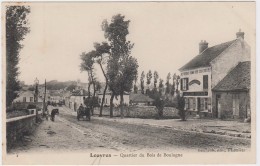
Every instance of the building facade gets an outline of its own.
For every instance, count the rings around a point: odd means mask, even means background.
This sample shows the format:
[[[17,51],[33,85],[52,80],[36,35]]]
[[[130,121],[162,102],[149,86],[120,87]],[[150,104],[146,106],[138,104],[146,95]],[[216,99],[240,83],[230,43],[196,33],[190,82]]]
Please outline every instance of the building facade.
[[[196,112],[197,114],[202,113],[206,113],[202,115],[213,117],[218,117],[215,109],[216,105],[213,105],[215,98],[212,98],[213,94],[212,93],[213,88],[233,69],[241,62],[250,61],[250,47],[244,40],[244,32],[240,31],[236,33],[237,38],[234,40],[210,47],[208,47],[208,43],[204,40],[199,43],[199,55],[195,56],[192,60],[179,69],[180,73],[181,73],[180,88],[185,98],[185,109]]]

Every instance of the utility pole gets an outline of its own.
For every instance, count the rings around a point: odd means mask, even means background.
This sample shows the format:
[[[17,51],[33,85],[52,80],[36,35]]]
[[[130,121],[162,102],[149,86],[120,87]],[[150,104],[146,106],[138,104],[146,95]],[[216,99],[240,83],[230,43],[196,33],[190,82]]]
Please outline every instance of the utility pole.
[[[43,108],[43,115],[45,115],[46,107],[46,103],[45,105],[46,101],[46,78],[45,81],[45,86],[44,95]]]

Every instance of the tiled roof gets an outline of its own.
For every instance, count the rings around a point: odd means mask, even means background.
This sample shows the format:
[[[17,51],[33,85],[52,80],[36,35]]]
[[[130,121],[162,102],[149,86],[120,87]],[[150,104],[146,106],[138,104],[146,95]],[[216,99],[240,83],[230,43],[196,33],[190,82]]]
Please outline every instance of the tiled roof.
[[[153,102],[154,100],[147,96],[143,94],[139,93],[130,93],[130,97],[129,95],[130,101],[135,102]]]
[[[209,66],[211,61],[217,57],[219,55],[232,44],[236,41],[238,40],[236,39],[231,41],[210,47],[205,50],[200,54],[195,57],[190,61],[178,70],[182,71],[185,70],[194,69],[200,67],[205,67]]]
[[[250,89],[250,84],[251,74],[250,76],[251,65],[250,61],[245,61],[247,62],[241,62],[232,70],[213,88],[213,91],[229,91],[242,90],[246,90]]]

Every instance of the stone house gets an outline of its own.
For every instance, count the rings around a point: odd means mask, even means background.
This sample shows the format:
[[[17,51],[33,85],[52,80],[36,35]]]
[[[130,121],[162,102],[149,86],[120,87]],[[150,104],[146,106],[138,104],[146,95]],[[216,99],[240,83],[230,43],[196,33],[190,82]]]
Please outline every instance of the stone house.
[[[105,95],[104,106],[110,106],[110,104],[111,92],[107,91]],[[124,103],[125,105],[129,105],[129,93],[124,93],[123,97],[124,99]],[[120,96],[116,96],[118,97],[114,97],[113,102],[113,103],[115,106],[119,106],[120,104]],[[103,93],[98,93],[98,103],[101,104],[103,96]]]
[[[208,47],[208,43],[204,40],[199,43],[199,54],[186,64],[178,70],[181,72],[180,88],[185,98],[185,109],[192,111],[198,114],[201,112],[204,115],[212,117],[218,117],[215,109],[216,105],[213,105],[215,99],[212,98],[212,91],[217,84],[226,77],[229,72],[233,69],[241,62],[250,61],[250,46],[245,42],[244,37],[244,32],[240,31],[236,33],[237,39],[233,40],[210,47]]]
[[[219,118],[235,118],[244,119],[250,116],[251,112],[250,111],[250,91],[251,83],[250,85],[251,75],[251,65],[250,61],[245,61],[247,62],[241,62],[222,79],[212,90],[213,94],[212,95],[212,99],[213,111],[216,115],[215,116]]]

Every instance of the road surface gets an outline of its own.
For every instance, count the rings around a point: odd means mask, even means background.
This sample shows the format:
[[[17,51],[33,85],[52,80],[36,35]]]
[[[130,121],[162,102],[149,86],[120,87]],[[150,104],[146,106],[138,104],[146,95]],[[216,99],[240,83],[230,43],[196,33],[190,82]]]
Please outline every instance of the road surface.
[[[116,151],[133,152],[147,150],[178,151],[182,150],[197,151],[214,149],[217,150],[248,150],[250,147],[250,139],[239,138],[209,134],[200,133],[176,130],[168,127],[160,127],[145,125],[126,123],[120,122],[106,118],[92,117],[91,121],[78,121],[74,112],[66,107],[60,107],[60,114],[56,118],[54,122],[44,120],[39,126],[33,136],[30,136],[30,139],[11,150],[10,153],[34,152],[57,151],[69,152],[76,151],[92,152],[95,151]]]

